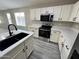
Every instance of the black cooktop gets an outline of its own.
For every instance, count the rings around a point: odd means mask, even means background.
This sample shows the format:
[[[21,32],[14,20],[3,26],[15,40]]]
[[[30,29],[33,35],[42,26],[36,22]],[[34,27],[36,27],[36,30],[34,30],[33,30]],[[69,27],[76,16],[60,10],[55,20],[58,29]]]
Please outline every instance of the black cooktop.
[[[43,25],[39,28],[41,29],[50,30],[52,26],[44,25]]]

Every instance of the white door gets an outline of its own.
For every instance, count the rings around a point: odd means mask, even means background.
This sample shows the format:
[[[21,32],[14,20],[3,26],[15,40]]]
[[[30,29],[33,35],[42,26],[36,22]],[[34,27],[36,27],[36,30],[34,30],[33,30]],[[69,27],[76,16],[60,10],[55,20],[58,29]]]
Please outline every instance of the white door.
[[[61,10],[61,6],[57,6],[53,7],[53,9],[54,19],[52,20],[57,21],[58,21],[58,20],[60,17]]]
[[[70,15],[72,7],[72,5],[63,5],[61,11],[60,20],[65,21],[69,20]]]

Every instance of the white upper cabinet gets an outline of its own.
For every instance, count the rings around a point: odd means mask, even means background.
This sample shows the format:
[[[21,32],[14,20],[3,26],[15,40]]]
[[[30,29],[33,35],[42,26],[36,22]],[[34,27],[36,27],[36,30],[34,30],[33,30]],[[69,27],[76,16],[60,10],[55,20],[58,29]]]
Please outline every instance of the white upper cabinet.
[[[37,10],[33,9],[30,9],[30,18],[31,20],[35,20],[35,11]]]
[[[45,14],[47,12],[46,8],[40,8],[40,14]]]
[[[78,9],[77,15],[76,18],[77,16],[76,21],[79,22],[79,7]]]
[[[43,8],[40,8],[41,12],[41,14],[52,14],[53,12],[53,8],[51,7],[47,7]]]
[[[54,21],[58,21],[59,17],[60,18],[61,6],[57,6],[53,7],[53,12],[54,18],[53,19]]]
[[[45,8],[46,12],[46,13],[51,14],[53,14],[53,7],[47,7]]]
[[[66,21],[68,21],[71,13],[72,5],[63,5],[61,9],[61,12],[59,20]]]
[[[76,16],[77,17],[76,20],[77,21],[79,22],[79,2],[77,2],[77,8],[78,8]]]
[[[36,20],[40,20],[40,17],[41,13],[39,12],[41,12],[40,8],[37,8],[35,11],[35,18]]]
[[[79,11],[78,12],[79,6],[79,2],[77,2],[77,3],[73,5],[73,8],[72,13],[70,19],[72,21],[76,21]]]
[[[69,20],[70,15],[72,8],[72,3],[71,5],[67,5],[55,6],[49,7],[39,8],[31,9],[30,12],[30,19],[33,20],[40,20],[40,15],[43,14],[49,14],[54,15],[54,16],[53,20],[56,21],[61,20],[65,21],[63,20]]]

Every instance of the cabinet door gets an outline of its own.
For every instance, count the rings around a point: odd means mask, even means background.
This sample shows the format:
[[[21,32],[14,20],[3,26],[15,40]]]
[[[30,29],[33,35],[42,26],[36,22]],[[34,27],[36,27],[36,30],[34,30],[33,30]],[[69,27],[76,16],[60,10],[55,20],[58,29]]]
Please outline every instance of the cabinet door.
[[[23,49],[19,51],[16,55],[11,58],[12,59],[26,59],[25,53],[24,49]]]
[[[53,31],[51,32],[50,41],[57,43],[58,43],[58,39],[59,39],[60,32],[56,31]]]
[[[60,33],[60,37],[58,42],[59,46],[60,54],[64,45],[64,37],[62,33]]]
[[[61,10],[61,6],[55,6],[54,8],[53,6],[53,11],[54,19],[52,20],[58,21],[58,20],[60,17]]]
[[[37,8],[35,12],[35,14],[36,20],[40,20],[40,16],[41,15],[40,11],[41,13],[40,8]]]
[[[33,37],[32,36],[27,40],[25,42],[25,50],[26,56],[28,59],[28,56],[32,53],[33,49]]]
[[[35,14],[35,9],[31,9],[30,12],[30,19],[32,20],[36,20],[36,16],[35,18],[36,14],[35,16],[36,12]]]
[[[61,11],[60,20],[66,21],[69,20],[70,15],[72,7],[72,5],[63,5]]]
[[[39,33],[38,35],[39,31],[38,33],[38,28],[35,28],[34,32],[34,36],[37,37],[38,37]]]
[[[78,9],[77,15],[76,18],[77,16],[76,21],[79,22],[79,7]]]
[[[55,8],[51,7],[46,7],[47,14],[48,13],[53,15],[53,9]]]
[[[40,12],[41,14],[45,14],[46,13],[46,9],[44,8],[40,8]]]
[[[67,55],[68,52],[65,46],[62,48],[61,55],[61,59],[67,59],[69,57],[67,56],[68,54]]]
[[[73,5],[73,8],[72,13],[70,19],[72,21],[76,21],[78,10],[79,6],[79,2],[77,2],[77,3]]]
[[[24,48],[24,42],[22,43],[13,49],[11,50],[13,51],[11,51],[5,55],[3,56],[6,57],[2,59],[10,59],[14,56],[21,50]]]

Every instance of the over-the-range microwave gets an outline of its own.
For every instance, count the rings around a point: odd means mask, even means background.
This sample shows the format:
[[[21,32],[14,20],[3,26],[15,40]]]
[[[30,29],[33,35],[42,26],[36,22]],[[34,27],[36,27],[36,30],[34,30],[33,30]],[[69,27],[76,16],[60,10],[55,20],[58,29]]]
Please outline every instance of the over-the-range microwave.
[[[49,15],[41,15],[40,17],[40,21],[51,22],[53,21],[53,15],[47,14]]]

